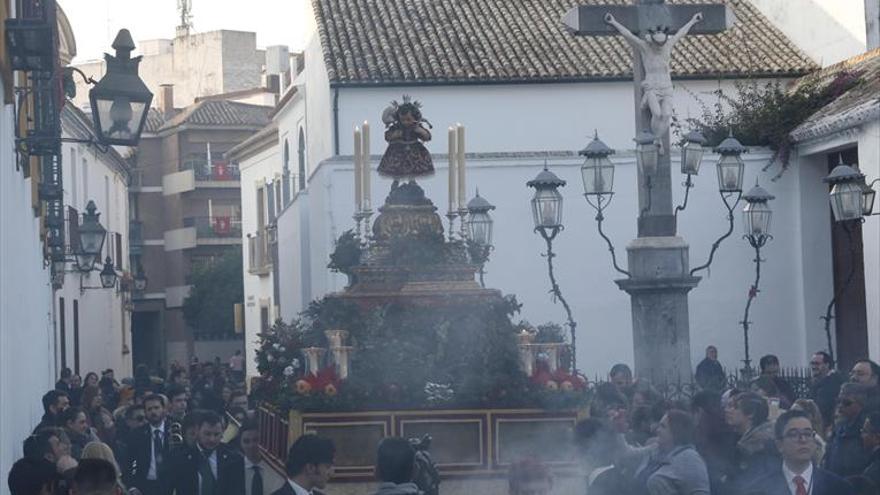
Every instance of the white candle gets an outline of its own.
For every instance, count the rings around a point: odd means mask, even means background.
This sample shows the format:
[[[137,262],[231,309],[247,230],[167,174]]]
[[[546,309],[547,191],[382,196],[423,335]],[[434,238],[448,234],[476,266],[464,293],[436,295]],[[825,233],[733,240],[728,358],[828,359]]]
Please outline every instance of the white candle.
[[[456,156],[457,152],[456,145],[456,129],[451,126],[448,129],[448,194],[449,198],[448,207],[448,211],[455,211],[456,207],[456,189],[457,185],[456,180],[456,171],[457,163]]]
[[[371,170],[370,147],[370,126],[368,121],[364,121],[362,128],[362,166],[363,180],[362,184],[363,190],[363,208],[367,210],[371,209]]]
[[[466,208],[466,183],[465,160],[465,128],[462,124],[457,124],[456,131],[456,140],[458,168],[457,172],[458,192],[458,206],[461,211]]]
[[[362,147],[361,134],[362,136],[360,129],[356,126],[354,130],[354,152],[353,152],[355,192],[355,211],[360,212],[363,204],[362,193],[362,174],[361,170],[362,166],[361,162],[362,158],[361,147]]]

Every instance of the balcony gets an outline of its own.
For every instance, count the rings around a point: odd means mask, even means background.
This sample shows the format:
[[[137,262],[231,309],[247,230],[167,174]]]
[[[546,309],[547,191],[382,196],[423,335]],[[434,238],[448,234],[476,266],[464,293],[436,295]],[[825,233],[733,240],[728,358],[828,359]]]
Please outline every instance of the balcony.
[[[268,233],[265,229],[259,232],[248,236],[248,270],[250,274],[261,276],[265,276],[272,272],[272,258],[269,249],[270,245]]]
[[[235,244],[240,244],[242,239],[241,221],[240,217],[234,216],[221,216],[215,215],[210,217],[188,217],[183,219],[183,227],[195,229],[196,244],[214,244],[218,245]]]
[[[237,165],[227,162],[229,161],[214,159],[209,162],[206,157],[191,157],[184,160],[180,165],[179,171],[192,171],[196,182],[201,186],[201,183],[210,183],[210,186],[217,187],[237,187],[240,180],[240,172]]]

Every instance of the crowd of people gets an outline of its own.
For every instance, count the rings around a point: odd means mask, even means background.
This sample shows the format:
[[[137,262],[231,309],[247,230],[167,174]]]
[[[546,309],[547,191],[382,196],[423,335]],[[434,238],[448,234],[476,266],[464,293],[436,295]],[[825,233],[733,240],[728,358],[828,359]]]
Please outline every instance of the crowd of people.
[[[778,357],[769,354],[760,359],[758,375],[744,386],[732,386],[718,361],[717,348],[709,347],[694,376],[700,389],[687,401],[666,401],[649,383],[634,379],[628,366],[621,364],[612,368],[609,382],[599,385],[590,407],[590,418],[578,423],[574,438],[589,473],[587,495],[682,495],[701,494],[744,495],[879,495],[880,487],[880,366],[869,360],[859,360],[847,375],[834,369],[832,358],[825,352],[816,352],[810,359],[811,378],[808,392],[799,397],[794,387],[781,376]]]
[[[587,418],[576,423],[571,441],[587,477],[587,495],[880,495],[880,366],[869,360],[859,360],[848,373],[836,371],[831,356],[821,351],[811,356],[811,376],[808,394],[797,390],[780,375],[780,361],[771,354],[760,359],[760,374],[743,387],[731,386],[718,360],[718,350],[711,346],[695,372],[699,390],[686,401],[669,400],[624,364],[614,365],[607,381],[595,386]],[[260,432],[242,384],[243,377],[230,359],[230,366],[213,363],[195,363],[187,369],[173,365],[163,380],[140,365],[132,378],[117,382],[112,369],[80,378],[64,369],[56,388],[43,395],[44,416],[23,446],[23,458],[16,463],[7,478],[12,495],[282,495],[316,495],[333,476],[336,448],[331,440],[306,433],[290,446],[283,477],[268,466],[259,449]],[[419,448],[412,441],[392,437],[381,440],[376,452],[377,495],[436,495],[436,485],[427,486],[419,472]],[[554,485],[551,468],[530,458],[511,465],[508,490],[511,495],[550,495]]]

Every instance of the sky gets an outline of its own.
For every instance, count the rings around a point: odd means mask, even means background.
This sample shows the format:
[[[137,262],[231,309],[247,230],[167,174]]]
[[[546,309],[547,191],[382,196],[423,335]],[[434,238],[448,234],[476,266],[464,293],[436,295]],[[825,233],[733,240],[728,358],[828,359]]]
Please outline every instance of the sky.
[[[100,58],[105,51],[110,51],[111,42],[120,28],[128,28],[135,41],[162,38],[172,39],[179,21],[177,6],[178,0],[57,0],[68,17],[76,38],[77,52],[76,62]],[[300,49],[304,46],[306,39],[304,16],[306,0],[249,0],[245,2],[238,0],[192,0],[192,20],[195,32],[201,32],[222,29],[256,32],[258,48],[274,45],[288,45],[292,51]]]

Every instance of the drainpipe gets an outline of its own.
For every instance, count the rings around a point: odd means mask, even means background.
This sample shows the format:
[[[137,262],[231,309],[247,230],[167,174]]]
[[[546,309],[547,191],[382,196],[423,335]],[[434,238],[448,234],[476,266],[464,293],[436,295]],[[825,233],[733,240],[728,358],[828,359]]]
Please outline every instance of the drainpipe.
[[[334,155],[340,155],[339,128],[339,124],[338,120],[339,112],[339,89],[334,87],[333,106],[333,114],[334,136]]]

